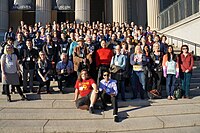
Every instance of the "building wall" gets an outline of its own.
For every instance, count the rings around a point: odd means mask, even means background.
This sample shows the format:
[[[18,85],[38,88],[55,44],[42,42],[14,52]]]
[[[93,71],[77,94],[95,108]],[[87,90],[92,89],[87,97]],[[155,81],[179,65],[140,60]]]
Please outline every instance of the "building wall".
[[[187,40],[195,43],[200,44],[200,38],[199,40],[200,35],[199,30],[200,32],[200,12],[199,12],[179,22],[168,27],[164,29],[159,31],[159,32],[164,34],[173,36]],[[174,44],[180,47],[182,44],[181,40],[180,42],[175,41]],[[190,49],[191,51],[195,51],[194,46],[191,46]],[[198,48],[197,51],[198,55],[200,55],[200,48]]]

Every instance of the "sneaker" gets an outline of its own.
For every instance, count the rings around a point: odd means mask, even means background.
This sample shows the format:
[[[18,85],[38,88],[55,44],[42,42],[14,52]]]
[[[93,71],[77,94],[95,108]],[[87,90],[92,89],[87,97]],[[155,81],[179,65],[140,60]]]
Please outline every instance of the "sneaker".
[[[94,112],[94,108],[93,107],[89,107],[89,113],[93,114]]]
[[[114,115],[114,122],[119,122],[119,120],[118,115]]]

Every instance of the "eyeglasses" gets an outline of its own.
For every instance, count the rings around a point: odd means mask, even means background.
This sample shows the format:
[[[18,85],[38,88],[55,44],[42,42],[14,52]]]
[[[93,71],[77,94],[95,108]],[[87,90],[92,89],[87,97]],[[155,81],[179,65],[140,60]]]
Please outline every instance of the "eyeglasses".
[[[102,76],[106,77],[104,76],[109,76],[109,74],[105,74]]]
[[[187,50],[187,48],[182,48],[182,50]]]

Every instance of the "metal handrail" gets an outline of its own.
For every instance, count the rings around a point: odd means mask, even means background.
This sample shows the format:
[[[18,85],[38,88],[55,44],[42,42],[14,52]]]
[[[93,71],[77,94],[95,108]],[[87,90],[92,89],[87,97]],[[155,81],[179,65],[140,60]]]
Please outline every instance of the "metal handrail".
[[[198,12],[199,12],[199,0],[178,0],[175,2],[166,9],[159,14],[158,17],[159,29],[163,29],[182,20]]]
[[[200,44],[189,41],[181,38],[169,35],[158,32],[159,35],[164,35],[171,40],[171,45],[174,45],[174,41],[181,42],[181,46],[185,44],[187,44],[189,46],[194,46],[194,55],[197,55],[197,47],[200,48]]]

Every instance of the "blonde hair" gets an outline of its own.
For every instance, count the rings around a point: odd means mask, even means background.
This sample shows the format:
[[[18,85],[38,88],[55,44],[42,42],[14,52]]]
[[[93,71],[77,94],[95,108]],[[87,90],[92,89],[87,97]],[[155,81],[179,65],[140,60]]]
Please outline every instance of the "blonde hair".
[[[5,44],[4,50],[4,54],[13,54],[14,53],[14,49],[13,46],[7,44],[6,46]],[[11,48],[11,51],[8,52],[7,48]]]
[[[137,45],[136,44],[134,54],[137,54],[137,49],[139,48],[140,51],[138,52],[142,53],[142,51],[141,46]]]
[[[153,44],[153,52],[155,52],[155,45],[158,45],[158,50],[160,50],[160,46],[158,42],[157,42]]]

